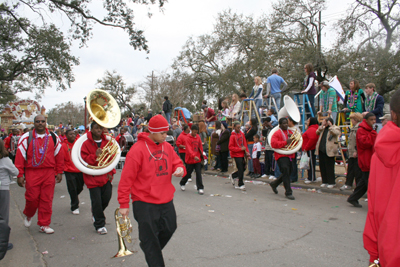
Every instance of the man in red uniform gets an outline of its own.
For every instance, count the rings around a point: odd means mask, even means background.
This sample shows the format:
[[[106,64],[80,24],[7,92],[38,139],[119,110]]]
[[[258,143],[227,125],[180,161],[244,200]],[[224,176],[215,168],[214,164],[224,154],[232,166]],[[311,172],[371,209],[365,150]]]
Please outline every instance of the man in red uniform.
[[[368,186],[368,180],[369,176],[371,159],[374,152],[374,144],[377,136],[377,132],[371,127],[376,123],[376,119],[375,114],[371,113],[367,113],[364,119],[360,124],[356,134],[356,148],[358,156],[358,161],[362,174],[360,181],[358,182],[354,191],[349,197],[346,201],[354,206],[360,208],[363,206],[357,201],[367,192]]]
[[[175,209],[173,203],[173,199],[175,188],[171,181],[172,175],[182,177],[186,173],[184,165],[170,144],[165,142],[169,125],[166,119],[160,115],[156,115],[149,122],[149,129],[150,133],[140,133],[138,137],[138,142],[134,144],[127,155],[124,168],[122,172],[118,188],[118,199],[120,206],[120,212],[122,216],[128,216],[129,210],[129,195],[132,198],[134,219],[138,222],[140,246],[144,253],[149,266],[165,266],[163,257],[162,250],[169,241],[177,227]]]
[[[245,162],[245,157],[249,159],[249,152],[248,147],[244,133],[240,131],[240,123],[236,122],[233,125],[234,130],[230,136],[229,145],[229,149],[231,157],[235,160],[237,170],[229,176],[230,179],[233,186],[235,186],[234,178],[238,178],[238,185],[235,189],[246,190],[243,180],[244,172],[246,163]]]
[[[202,180],[201,167],[201,161],[203,157],[203,149],[202,142],[198,134],[199,128],[196,124],[192,126],[191,133],[186,136],[184,145],[186,150],[185,156],[185,160],[187,172],[187,175],[182,178],[180,182],[181,191],[185,191],[185,186],[189,178],[194,169],[196,173],[196,187],[200,195],[204,195],[204,186]]]
[[[292,195],[292,191],[290,183],[291,182],[290,177],[292,170],[292,165],[291,161],[295,159],[295,153],[287,155],[281,154],[275,151],[274,154],[275,160],[277,161],[281,175],[274,181],[270,185],[274,193],[276,194],[278,193],[277,188],[279,184],[283,182],[285,189],[285,194],[288,199],[293,200],[296,198]],[[294,133],[288,129],[288,119],[282,117],[279,121],[279,130],[274,133],[271,139],[271,147],[275,149],[280,149],[286,146],[291,143],[291,135]]]
[[[66,139],[62,145],[62,148],[64,156],[64,171],[66,178],[67,188],[70,196],[71,202],[71,210],[73,215],[79,215],[79,200],[78,195],[82,192],[84,184],[83,175],[81,171],[77,169],[72,161],[71,156],[71,151],[75,143],[76,139],[74,130],[68,129],[66,132]]]
[[[113,174],[117,171],[114,169],[108,173],[100,175],[91,175],[83,173],[84,182],[89,190],[91,200],[93,219],[93,224],[97,232],[102,235],[107,234],[107,230],[105,227],[105,218],[104,211],[108,205],[112,194],[112,186],[111,182],[113,178]],[[98,166],[97,158],[101,153],[103,148],[108,142],[103,132],[104,127],[100,126],[94,120],[91,125],[91,129],[87,134],[87,140],[82,145],[81,152],[81,156],[84,161],[90,165],[94,166]]]
[[[52,208],[52,203],[54,194],[55,182],[60,183],[62,179],[62,174],[64,166],[64,155],[61,149],[61,143],[57,135],[51,132],[46,129],[46,120],[43,115],[39,115],[34,118],[34,128],[32,132],[25,133],[19,140],[15,163],[19,171],[18,180],[18,185],[26,188],[25,198],[26,202],[25,208],[23,212],[24,216],[24,223],[26,227],[30,227],[32,218],[38,209],[38,224],[40,227],[40,232],[51,234],[55,231],[49,227],[51,222]]]
[[[185,166],[186,168],[185,156],[186,158],[186,151],[185,140],[188,135],[189,135],[191,130],[190,129],[189,125],[184,125],[183,130],[183,131],[178,137],[176,141],[176,146],[178,147],[178,151],[179,155]],[[189,176],[188,178],[188,182],[192,182],[191,175],[192,174],[188,172],[187,175]]]
[[[17,149],[17,139],[19,135],[19,130],[17,129],[12,129],[12,131],[8,137],[4,139],[4,144],[6,149],[9,153],[9,156],[13,163],[15,162],[15,158]]]
[[[381,266],[388,267],[395,267],[400,266],[400,212],[399,208],[400,198],[400,130],[400,90],[397,90],[392,97],[390,104],[392,122],[390,120],[382,129],[376,139],[374,148],[375,152],[371,159],[371,163],[368,190],[368,213],[363,237],[365,249],[369,252],[371,263],[379,258]]]

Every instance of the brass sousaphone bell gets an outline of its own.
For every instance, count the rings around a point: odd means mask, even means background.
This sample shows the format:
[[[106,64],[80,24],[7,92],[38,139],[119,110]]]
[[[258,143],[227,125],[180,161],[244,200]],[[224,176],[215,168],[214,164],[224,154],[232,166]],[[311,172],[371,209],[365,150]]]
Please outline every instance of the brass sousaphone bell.
[[[118,163],[120,158],[121,153],[120,148],[116,141],[110,136],[106,136],[108,141],[107,145],[103,147],[101,155],[96,159],[97,163],[97,166],[90,165],[83,160],[81,156],[81,150],[82,144],[87,140],[87,136],[85,133],[76,141],[71,152],[71,158],[75,166],[82,172],[89,175],[101,175],[112,171]],[[101,126],[105,128],[113,128],[118,125],[121,119],[121,113],[118,105],[115,99],[107,92],[99,89],[93,89],[87,96],[86,107],[92,119]]]

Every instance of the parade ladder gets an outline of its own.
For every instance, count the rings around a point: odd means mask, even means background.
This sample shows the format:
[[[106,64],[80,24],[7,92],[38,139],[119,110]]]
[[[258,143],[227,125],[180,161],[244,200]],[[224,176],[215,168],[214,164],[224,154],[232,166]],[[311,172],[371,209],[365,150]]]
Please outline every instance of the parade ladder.
[[[261,120],[259,114],[259,112],[256,107],[254,99],[244,99],[241,104],[241,111],[242,109],[241,116],[241,120],[240,122],[242,127],[245,124],[243,119],[246,112],[248,115],[249,121],[253,116],[252,112],[254,112],[257,119],[259,128],[262,128]],[[248,110],[246,107],[246,103],[248,103]]]

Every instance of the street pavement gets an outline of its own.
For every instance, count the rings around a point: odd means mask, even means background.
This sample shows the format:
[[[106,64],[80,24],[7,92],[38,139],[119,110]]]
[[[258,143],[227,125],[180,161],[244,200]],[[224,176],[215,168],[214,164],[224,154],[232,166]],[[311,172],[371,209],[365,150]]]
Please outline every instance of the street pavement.
[[[247,182],[245,192],[234,189],[228,179],[213,175],[204,175],[205,195],[198,195],[193,186],[194,182],[188,184],[184,193],[179,188],[179,178],[173,176],[173,182],[177,189],[174,200],[177,213],[178,229],[163,251],[166,266],[178,267],[199,266],[247,266],[308,266],[322,267],[343,266],[367,266],[369,257],[363,246],[362,237],[367,211],[367,202],[361,201],[363,208],[354,208],[346,202],[347,195],[311,192],[306,189],[294,189],[295,201],[287,200],[284,196],[284,188],[280,185],[278,196],[272,192],[269,185],[262,182]],[[147,266],[142,252],[139,246],[137,224],[130,213],[133,226],[132,244],[127,244],[129,249],[136,251],[133,255],[120,258],[111,258],[118,250],[117,236],[114,217],[114,212],[117,207],[117,189],[121,171],[117,171],[113,184],[113,196],[109,206],[106,210],[108,235],[101,235],[96,233],[91,221],[89,192],[86,188],[80,195],[80,215],[72,215],[69,208],[70,201],[64,177],[63,181],[56,185],[53,206],[52,227],[56,232],[51,235],[38,233],[37,216],[34,217],[30,228],[24,228],[22,216],[25,190],[15,184],[11,185],[10,225],[12,229],[10,240],[14,245],[14,249],[8,251],[0,266],[47,266],[51,267],[76,266]]]

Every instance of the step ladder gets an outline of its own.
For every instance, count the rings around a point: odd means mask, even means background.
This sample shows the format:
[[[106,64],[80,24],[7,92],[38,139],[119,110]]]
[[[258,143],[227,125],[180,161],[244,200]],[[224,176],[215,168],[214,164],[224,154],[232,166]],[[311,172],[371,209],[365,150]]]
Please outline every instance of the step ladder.
[[[303,133],[305,132],[305,127],[306,115],[309,114],[312,116],[310,117],[314,117],[314,114],[307,94],[296,93],[294,96],[296,103],[299,109],[301,119],[299,123],[299,128],[300,126]],[[309,111],[311,112],[306,112],[305,105],[305,104],[308,105]]]
[[[254,99],[244,99],[241,104],[241,112],[240,119],[241,117],[240,124],[242,126],[245,124],[244,119],[244,115],[247,114],[248,114],[249,121],[253,116],[253,113],[255,113],[255,117],[257,118],[258,122],[258,126],[262,128],[262,125],[258,110],[257,110]]]

